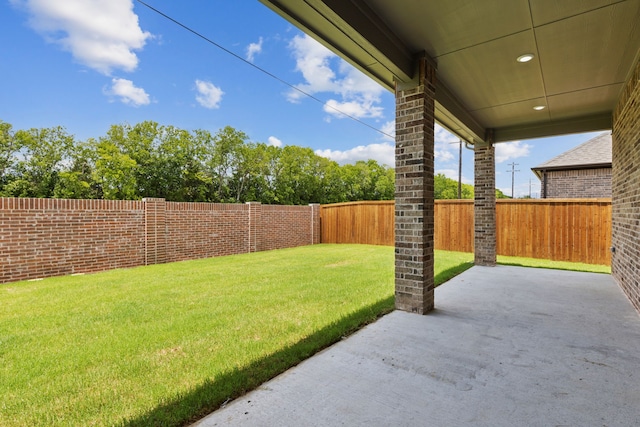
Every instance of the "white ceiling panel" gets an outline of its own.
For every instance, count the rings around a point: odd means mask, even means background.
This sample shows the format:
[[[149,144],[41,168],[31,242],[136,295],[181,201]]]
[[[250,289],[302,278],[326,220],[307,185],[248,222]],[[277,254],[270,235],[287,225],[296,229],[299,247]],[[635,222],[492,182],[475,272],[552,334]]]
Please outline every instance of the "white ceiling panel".
[[[623,82],[629,67],[631,58],[627,55],[629,36],[637,36],[638,16],[640,9],[640,0],[631,2],[618,3],[606,8],[602,8],[549,24],[535,29],[544,81],[548,96]]]
[[[474,116],[490,128],[498,128],[506,122],[517,122],[522,124],[526,124],[544,121],[549,121],[551,118],[548,108],[538,111],[533,110],[533,107],[539,105],[546,105],[546,98],[537,98],[524,101],[490,107],[479,110],[473,111]]]
[[[565,132],[584,132],[610,126],[612,114],[624,83],[640,58],[640,0],[342,0],[261,0],[289,20],[307,31],[390,90],[395,90],[394,82],[413,84],[416,57],[424,53],[437,65],[436,118],[472,142],[481,141],[488,129],[493,129],[498,141],[547,136]],[[534,53],[534,60],[525,64],[516,63],[515,58],[524,53]],[[532,107],[537,104],[546,105],[545,111],[535,111]]]
[[[533,31],[529,30],[451,53],[438,58],[438,70],[439,74],[448,87],[458,94],[462,102],[472,111],[493,106],[498,106],[545,96],[541,70],[536,56],[532,61],[525,63],[516,62],[517,57],[525,53],[535,53],[536,49]]]
[[[611,4],[620,2],[620,0],[537,0],[531,3],[531,14],[534,26],[539,26],[591,11],[611,5]]]
[[[414,51],[425,50],[434,58],[462,49],[532,28],[527,0],[511,0],[507,2],[494,2],[470,0],[425,1],[420,0],[374,0],[366,2],[396,33]]]
[[[547,97],[548,106],[552,119],[561,119],[586,115],[590,115],[610,111],[615,107],[615,100],[620,92],[623,84],[615,84],[568,93],[551,96]]]

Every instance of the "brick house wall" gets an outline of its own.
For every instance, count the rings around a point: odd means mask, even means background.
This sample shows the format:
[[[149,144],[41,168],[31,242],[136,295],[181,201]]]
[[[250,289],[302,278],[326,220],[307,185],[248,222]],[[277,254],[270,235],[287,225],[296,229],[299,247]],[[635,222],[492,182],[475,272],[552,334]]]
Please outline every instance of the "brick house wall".
[[[612,201],[612,247],[616,249],[612,254],[612,275],[638,311],[640,312],[640,129],[640,60],[625,86],[613,116],[613,139],[612,152],[613,156]]]
[[[612,168],[595,168],[593,169],[559,170],[551,170],[544,172],[543,178],[546,175],[546,198],[609,198],[612,194]],[[543,188],[545,184],[543,180],[541,184]]]
[[[188,203],[167,202],[163,199],[151,198],[138,201],[74,200],[50,199],[0,198],[0,283],[53,276],[94,272],[117,268],[122,268],[299,246],[319,243],[319,205],[301,206],[271,206],[258,203],[238,204]]]

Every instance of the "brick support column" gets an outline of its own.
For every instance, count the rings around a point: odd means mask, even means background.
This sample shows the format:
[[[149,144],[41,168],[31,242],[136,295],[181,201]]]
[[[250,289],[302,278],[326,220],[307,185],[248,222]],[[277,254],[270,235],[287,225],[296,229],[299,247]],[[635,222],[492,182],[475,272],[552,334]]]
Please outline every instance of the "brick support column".
[[[490,132],[484,144],[476,144],[474,155],[474,191],[475,195],[474,206],[474,264],[484,266],[496,266],[496,205],[495,182],[495,148],[493,144],[493,137]]]
[[[434,102],[436,78],[436,69],[422,57],[419,61],[418,80],[410,84],[396,85],[396,130],[395,225],[395,303],[397,309],[422,314],[434,309]]]
[[[165,263],[167,259],[166,252],[167,239],[166,220],[166,202],[164,198],[143,198],[145,210],[145,265],[160,264]]]

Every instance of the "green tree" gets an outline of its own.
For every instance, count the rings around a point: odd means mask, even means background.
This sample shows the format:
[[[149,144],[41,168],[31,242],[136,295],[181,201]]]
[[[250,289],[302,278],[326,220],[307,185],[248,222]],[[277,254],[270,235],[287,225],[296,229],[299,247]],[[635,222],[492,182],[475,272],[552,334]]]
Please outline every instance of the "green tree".
[[[75,144],[70,151],[70,159],[71,163],[69,167],[59,173],[58,180],[54,189],[53,197],[58,198],[81,199],[93,199],[98,197],[98,186],[94,179],[93,172],[95,168],[95,141],[91,139],[89,141]]]
[[[205,147],[199,144],[200,140],[192,136],[188,131],[169,126],[158,128],[158,146],[151,156],[153,168],[152,176],[154,176],[157,188],[156,197],[162,197],[172,201],[204,201],[206,190],[205,186],[208,181],[204,173],[203,166],[205,155]]]
[[[247,192],[248,201],[258,201],[264,204],[277,204],[276,191],[276,179],[279,173],[280,167],[279,160],[281,152],[281,148],[261,143],[256,143],[253,148],[253,159],[254,169],[250,187],[252,188]]]
[[[16,131],[14,135],[14,144],[20,148],[20,157],[23,159],[16,161],[15,166],[16,179],[7,184],[3,192],[9,196],[42,198],[53,197],[55,188],[59,178],[59,173],[64,170],[65,164],[69,162],[69,154],[74,144],[74,138],[66,132],[64,128],[59,126],[52,128],[33,129]]]
[[[245,143],[248,138],[246,134],[229,126],[226,126],[215,134],[212,139],[213,144],[207,151],[206,167],[211,178],[211,200],[219,202],[230,202],[237,201],[232,193],[231,184],[234,175],[238,170],[242,161],[241,156],[240,149]]]
[[[319,164],[320,162],[320,187],[321,195],[317,202],[326,204],[329,203],[335,203],[347,201],[346,196],[346,188],[342,178],[342,170],[340,165],[335,161],[320,157]]]
[[[139,199],[141,198],[137,190],[136,173],[137,163],[127,154],[121,151],[121,149],[109,139],[102,139],[96,145],[96,152],[97,156],[93,173],[93,179],[99,186],[102,198],[116,200]]]
[[[312,149],[296,146],[285,146],[281,151],[278,164],[278,172],[275,183],[276,191],[276,202],[280,204],[297,205],[303,205],[311,203],[320,203],[322,200],[322,175],[321,168],[323,164],[322,158],[314,153]]]
[[[458,183],[456,180],[448,178],[443,174],[439,173],[434,176],[434,199],[458,199]],[[472,185],[462,183],[461,194],[462,199],[473,199],[474,195],[474,189]]]
[[[259,201],[260,196],[256,190],[260,187],[264,187],[260,175],[266,172],[264,155],[267,153],[255,143],[244,143],[236,148],[235,153],[235,158],[230,171],[229,188],[230,197],[236,202],[244,203],[250,201]]]
[[[12,125],[1,120],[0,121],[0,197],[3,193],[4,187],[13,179],[15,178],[14,169],[16,161],[15,155],[21,148],[18,141],[14,136]]]
[[[149,197],[163,197],[164,193],[164,188],[160,172],[158,171],[157,159],[154,153],[158,144],[158,136],[160,132],[160,127],[158,123],[151,121],[145,121],[132,126],[128,125],[119,125],[114,129],[110,130],[109,135],[116,146],[119,147],[122,153],[135,162],[135,166],[131,170],[135,179],[136,191],[136,198]]]
[[[358,161],[354,164],[347,164],[342,167],[342,177],[345,187],[345,201],[370,200],[389,200],[394,198],[394,190],[395,174],[394,170],[384,165],[378,164],[376,160],[371,159],[367,161]]]
[[[259,201],[266,204],[290,204],[331,203],[352,200],[382,200],[394,198],[394,170],[373,160],[359,161],[354,164],[341,166],[334,161],[317,155],[309,148],[295,146],[277,147],[251,142],[245,133],[228,126],[213,135],[207,130],[189,131],[148,121],[133,125],[123,124],[112,125],[102,138],[78,143],[60,127],[13,132],[10,124],[0,121],[0,195],[36,197],[138,199],[145,197],[161,197],[171,201],[195,201],[236,202]]]

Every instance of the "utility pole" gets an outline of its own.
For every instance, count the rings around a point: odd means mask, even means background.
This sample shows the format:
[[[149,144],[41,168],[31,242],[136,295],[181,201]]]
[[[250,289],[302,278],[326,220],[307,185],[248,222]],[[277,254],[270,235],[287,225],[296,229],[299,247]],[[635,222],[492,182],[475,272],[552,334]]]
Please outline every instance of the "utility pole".
[[[507,165],[511,166],[511,171],[507,171],[507,172],[511,172],[512,176],[512,190],[511,197],[513,200],[514,196],[514,176],[515,172],[520,172],[520,170],[515,170],[515,166],[519,165],[514,162],[510,164]]]
[[[463,142],[460,138],[459,145],[459,154],[458,183],[458,199],[461,199],[461,192],[462,187],[461,187],[462,167],[462,146]]]

